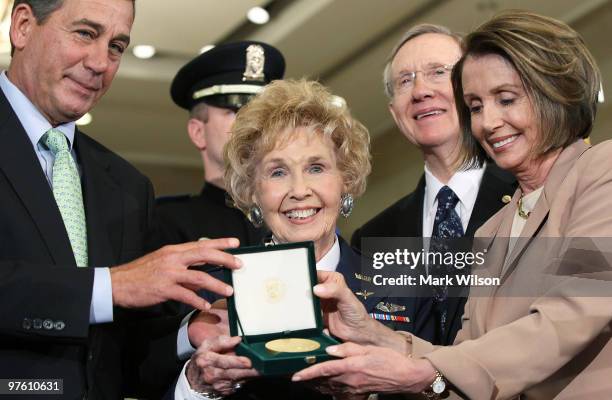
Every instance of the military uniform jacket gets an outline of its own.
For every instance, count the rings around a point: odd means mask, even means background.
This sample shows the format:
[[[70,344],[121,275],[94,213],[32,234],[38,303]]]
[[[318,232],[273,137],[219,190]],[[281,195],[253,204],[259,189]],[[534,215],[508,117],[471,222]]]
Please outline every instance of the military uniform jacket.
[[[235,237],[239,239],[241,246],[256,245],[261,243],[266,233],[264,229],[256,229],[241,211],[227,204],[227,191],[207,182],[198,196],[183,196],[159,198],[156,203],[157,208],[156,213],[161,244],[176,244],[206,238],[213,239],[227,237]]]
[[[430,298],[411,296],[399,297],[388,294],[388,287],[375,287],[371,285],[371,261],[354,249],[341,238],[339,238],[342,258],[336,270],[343,275],[348,287],[363,304],[370,316],[392,329],[404,331],[416,334],[428,340],[433,340],[435,329],[434,321],[430,316],[432,309],[432,302]],[[362,263],[368,264],[362,267]]]

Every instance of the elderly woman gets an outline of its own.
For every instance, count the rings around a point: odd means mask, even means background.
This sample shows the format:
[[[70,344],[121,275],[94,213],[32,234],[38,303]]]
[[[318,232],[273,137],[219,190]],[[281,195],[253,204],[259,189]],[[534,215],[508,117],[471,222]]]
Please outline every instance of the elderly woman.
[[[265,224],[272,233],[272,242],[281,243],[314,240],[316,262],[325,264],[325,270],[335,270],[344,255],[349,257],[350,249],[336,237],[336,224],[340,214],[346,217],[351,213],[354,198],[360,196],[365,190],[366,178],[370,171],[369,136],[366,128],[352,117],[341,99],[333,96],[320,83],[303,81],[277,81],[271,84],[251,103],[240,112],[233,126],[231,138],[225,149],[226,163],[225,182],[236,206],[244,212],[255,225]]]
[[[474,246],[487,249],[485,274],[500,278],[499,286],[471,292],[463,319],[463,325],[453,346],[436,348],[412,335],[406,335],[405,347],[399,351],[348,343],[327,350],[343,359],[314,366],[295,375],[294,381],[326,376],[350,392],[418,392],[424,389],[431,397],[449,390],[452,398],[464,396],[473,399],[547,399],[608,398],[612,392],[612,349],[611,330],[612,310],[610,262],[606,257],[612,235],[612,214],[608,206],[612,193],[612,141],[591,147],[584,142],[593,126],[600,80],[598,68],[579,35],[560,21],[526,12],[515,11],[499,14],[465,38],[465,54],[455,67],[452,77],[466,151],[464,160],[482,162],[486,156],[516,176],[520,185],[511,201],[476,232],[483,240]],[[339,310],[331,317],[345,338],[360,344],[368,331],[398,337],[398,333],[384,332],[371,321],[337,317],[361,309],[336,276],[324,276],[325,283],[314,290],[322,298],[333,299]],[[478,142],[486,153],[479,151]]]
[[[339,215],[346,217],[351,213],[354,199],[363,193],[370,170],[369,136],[365,127],[352,117],[343,101],[316,82],[301,80],[297,81],[275,81],[239,112],[232,128],[232,136],[225,149],[226,169],[225,176],[226,186],[237,207],[247,214],[255,225],[265,224],[271,231],[271,243],[313,241],[318,270],[340,272],[353,281],[356,291],[360,287],[353,274],[360,270],[360,258],[343,239],[336,234]],[[192,387],[200,391],[226,395],[232,393],[236,383],[257,375],[247,358],[234,356],[233,349],[241,339],[218,336],[205,341],[187,368],[187,375]],[[246,383],[244,391],[256,392],[262,397],[271,396],[270,391],[287,390],[287,395],[309,397],[317,392],[307,392],[305,388],[295,389],[296,385],[287,380],[275,382],[274,390],[267,379]],[[421,315],[422,322],[426,323],[426,312],[419,311],[414,303],[424,307],[428,305],[413,299],[402,299],[409,320],[413,321],[413,313]]]

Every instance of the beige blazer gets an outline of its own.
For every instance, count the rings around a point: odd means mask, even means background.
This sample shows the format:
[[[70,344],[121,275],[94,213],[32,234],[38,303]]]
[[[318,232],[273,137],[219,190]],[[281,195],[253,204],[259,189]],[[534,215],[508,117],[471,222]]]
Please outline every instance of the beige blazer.
[[[472,288],[465,310],[462,327],[453,346],[435,348],[430,344],[416,337],[408,336],[413,356],[427,358],[454,386],[450,398],[493,399],[597,399],[612,398],[612,258],[608,252],[612,253],[612,140],[590,148],[581,139],[562,151],[550,172],[541,195],[521,235],[511,254],[507,255],[508,241],[519,195],[518,189],[510,203],[491,218],[475,234],[481,241],[474,244],[487,249],[485,274],[499,277],[501,283],[498,287]]]

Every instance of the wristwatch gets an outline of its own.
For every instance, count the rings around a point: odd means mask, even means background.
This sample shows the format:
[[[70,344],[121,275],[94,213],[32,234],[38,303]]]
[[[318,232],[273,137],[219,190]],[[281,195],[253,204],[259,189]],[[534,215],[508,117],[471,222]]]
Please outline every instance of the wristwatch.
[[[211,389],[212,390],[206,391],[202,391],[196,390],[189,388],[190,392],[192,396],[192,399],[203,400],[219,400],[223,399],[224,396],[223,396],[219,393]]]
[[[439,399],[441,394],[445,391],[447,384],[445,379],[443,375],[437,370],[435,371],[436,375],[435,378],[430,387],[426,389],[422,392],[427,398],[432,400]]]
[[[195,400],[220,400],[224,398],[220,393],[215,391],[212,386],[208,385],[204,383],[198,383],[197,386],[193,387],[189,380],[188,376],[193,374],[193,371],[191,367],[191,360],[188,360],[184,367],[184,372],[181,373],[182,376],[179,379],[179,383],[177,383],[177,386],[182,386],[183,390],[187,389],[189,393],[189,398]],[[183,379],[185,383],[184,385],[180,384],[180,379]],[[181,398],[184,398],[187,394],[183,392]]]

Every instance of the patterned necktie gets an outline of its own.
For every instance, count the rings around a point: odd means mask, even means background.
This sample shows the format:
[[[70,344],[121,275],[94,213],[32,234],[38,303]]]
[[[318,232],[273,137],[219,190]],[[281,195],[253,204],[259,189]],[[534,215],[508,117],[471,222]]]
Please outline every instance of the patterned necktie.
[[[452,244],[446,239],[453,239],[463,237],[464,233],[460,218],[455,209],[459,199],[452,189],[447,186],[443,186],[438,193],[437,197],[438,203],[432,234],[431,249],[438,252],[445,252],[451,250],[449,245]],[[447,301],[448,291],[447,285],[434,287],[434,311],[436,315],[437,323],[437,339],[440,343],[446,338],[449,328],[447,319],[448,311],[448,305]],[[454,275],[453,271],[449,271],[448,267],[443,265],[441,266],[436,265],[432,267],[432,275],[437,276]]]
[[[45,144],[54,155],[52,187],[55,199],[63,220],[71,245],[76,262],[79,267],[86,267],[88,263],[87,242],[87,235],[80,176],[75,162],[71,155],[67,140],[64,134],[60,130],[51,129],[41,138]]]

